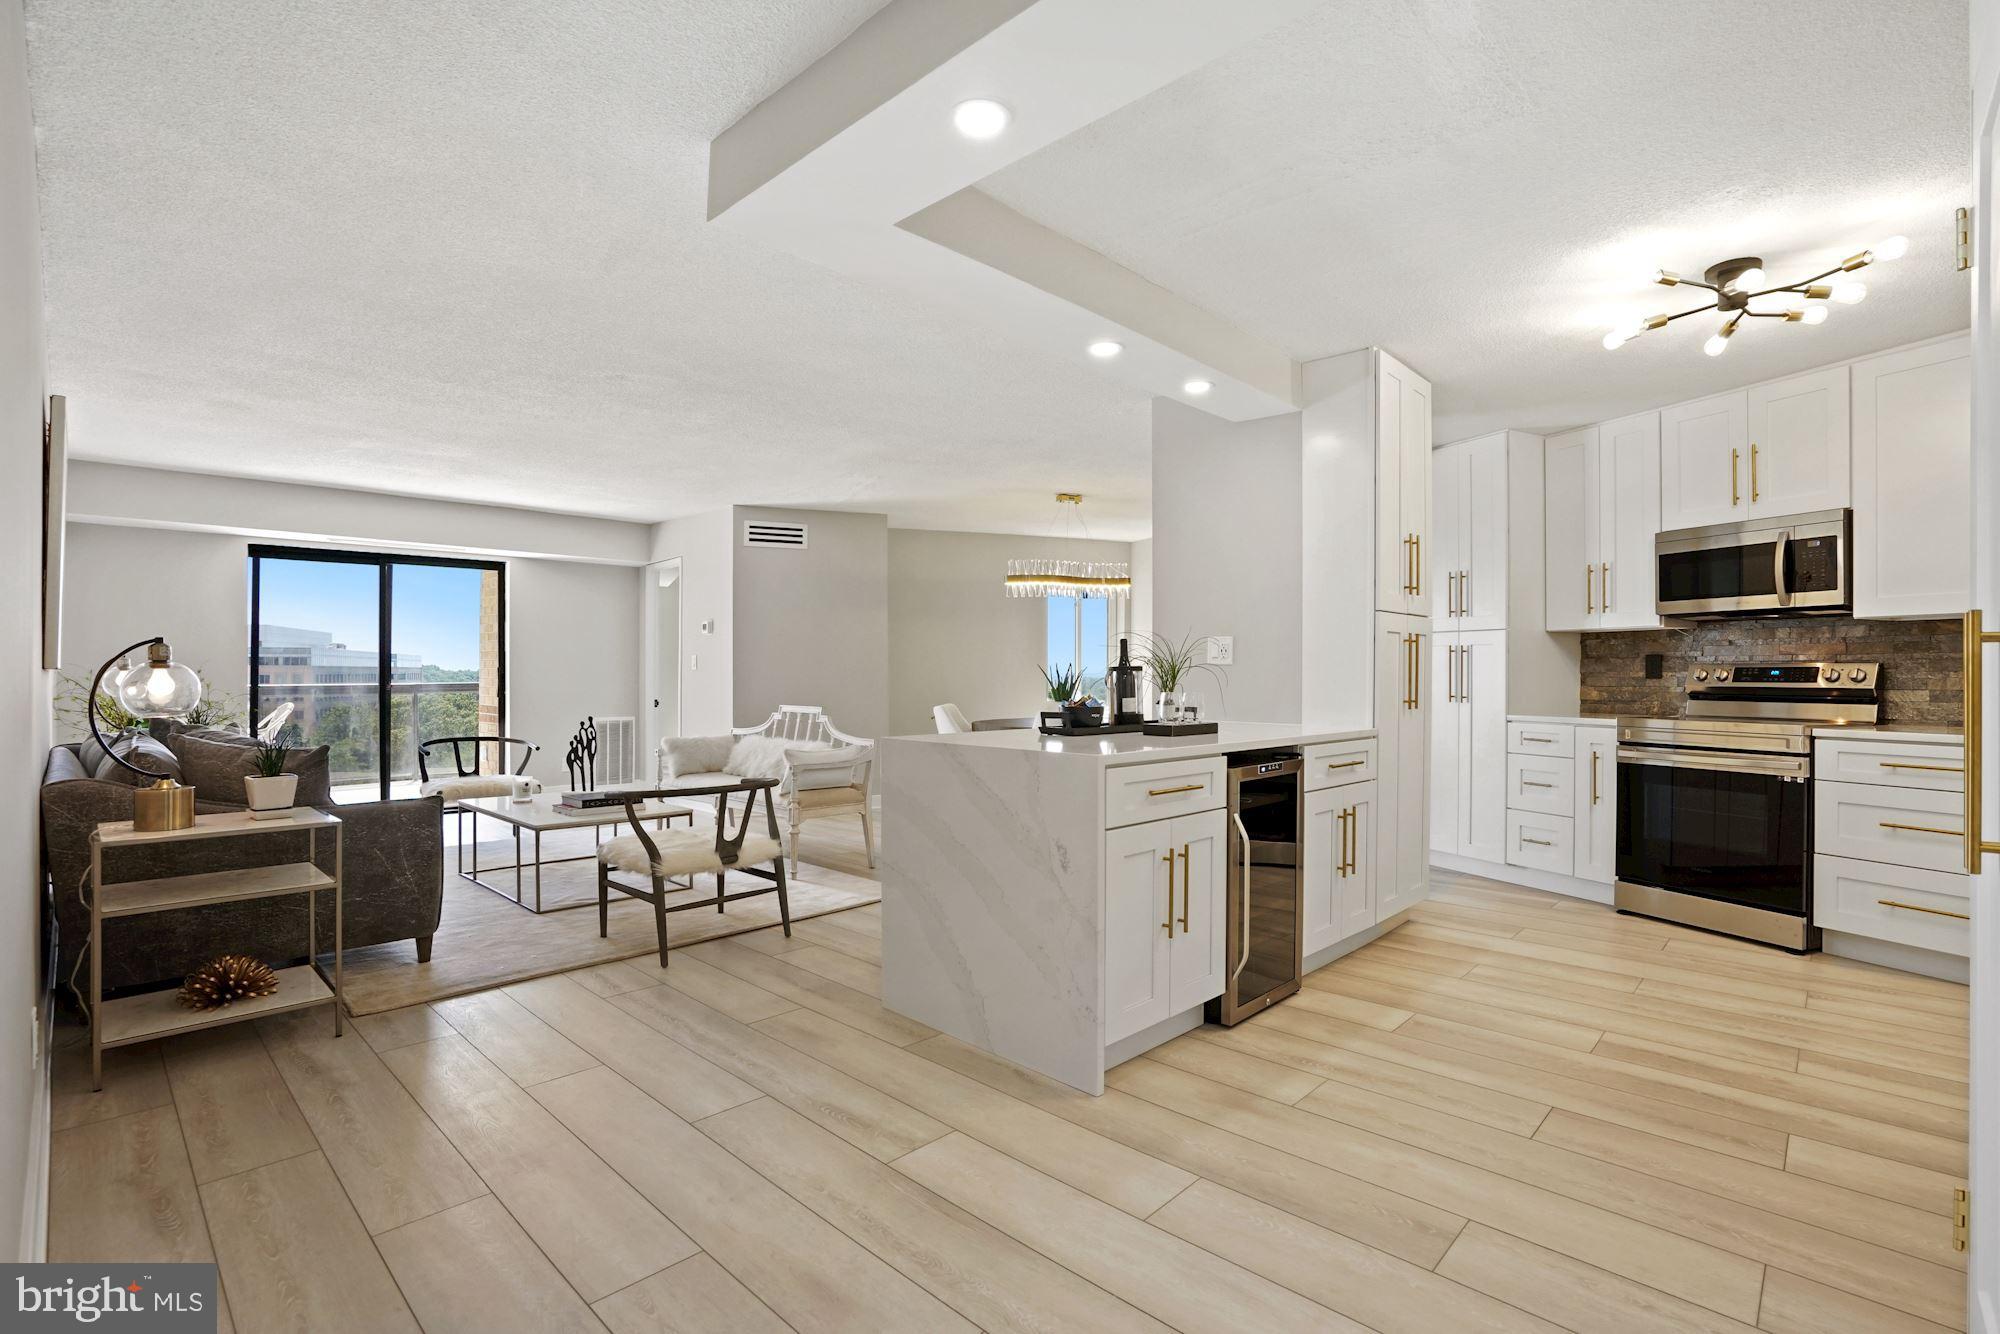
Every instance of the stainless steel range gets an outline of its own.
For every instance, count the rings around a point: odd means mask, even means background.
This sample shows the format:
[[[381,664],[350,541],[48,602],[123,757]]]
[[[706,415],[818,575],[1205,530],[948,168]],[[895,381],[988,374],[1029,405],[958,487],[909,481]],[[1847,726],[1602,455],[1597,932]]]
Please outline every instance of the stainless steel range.
[[[1810,919],[1812,729],[1820,726],[1875,724],[1879,715],[1880,663],[1783,662],[1740,664],[1696,664],[1690,670],[1681,718],[1619,720],[1615,905],[1620,909],[1804,952],[1819,948],[1819,932]]]

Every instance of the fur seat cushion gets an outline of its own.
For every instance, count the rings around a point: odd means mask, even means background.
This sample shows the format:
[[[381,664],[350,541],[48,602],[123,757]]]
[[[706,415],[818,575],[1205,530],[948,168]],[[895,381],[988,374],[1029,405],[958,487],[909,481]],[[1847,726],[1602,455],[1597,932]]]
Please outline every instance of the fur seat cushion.
[[[669,777],[683,778],[696,774],[714,773],[726,769],[736,739],[731,735],[716,736],[670,737],[662,740],[666,772]]]
[[[475,776],[432,780],[421,785],[420,796],[438,796],[448,803],[472,798],[509,795],[512,790],[512,778],[503,776]]]
[[[698,828],[648,831],[659,851],[659,860],[649,866],[645,848],[637,835],[624,835],[601,844],[596,852],[600,864],[634,874],[673,877],[728,870],[715,851],[715,830]],[[777,861],[782,852],[778,841],[765,836],[751,835],[745,838],[734,866],[750,866]]]

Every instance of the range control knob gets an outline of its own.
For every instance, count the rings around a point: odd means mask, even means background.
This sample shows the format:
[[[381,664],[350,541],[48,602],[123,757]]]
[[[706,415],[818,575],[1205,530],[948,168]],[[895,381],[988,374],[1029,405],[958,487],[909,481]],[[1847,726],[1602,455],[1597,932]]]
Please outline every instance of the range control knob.
[[[1714,676],[1717,681],[1727,681],[1730,676],[1730,671],[1727,667],[1716,669]]]
[[[1821,676],[1824,681],[1830,683],[1837,682],[1841,674],[1838,668],[1834,667],[1827,667],[1822,670]]]
[[[1709,674],[1705,669],[1695,671],[1695,679],[1698,681],[1705,681],[1709,679]]]
[[[1856,683],[1864,682],[1868,676],[1866,669],[1857,667],[1850,670],[1849,675],[1849,679]]]

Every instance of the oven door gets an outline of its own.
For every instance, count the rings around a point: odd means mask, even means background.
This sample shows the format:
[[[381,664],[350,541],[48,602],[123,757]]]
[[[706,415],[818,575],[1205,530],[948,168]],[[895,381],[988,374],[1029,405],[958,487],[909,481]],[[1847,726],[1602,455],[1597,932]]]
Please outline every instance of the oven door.
[[[1803,918],[1809,915],[1810,766],[1806,756],[1623,746],[1618,751],[1616,874],[1620,881]]]
[[[1661,616],[1689,618],[1732,614],[1781,612],[1790,605],[1785,573],[1791,531],[1785,527],[1697,536],[1661,535],[1656,544],[1657,610]]]

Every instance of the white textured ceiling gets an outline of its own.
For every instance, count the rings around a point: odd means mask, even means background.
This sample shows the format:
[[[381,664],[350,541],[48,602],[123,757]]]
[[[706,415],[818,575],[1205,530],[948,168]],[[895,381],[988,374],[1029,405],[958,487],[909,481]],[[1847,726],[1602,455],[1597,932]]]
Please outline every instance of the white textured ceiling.
[[[1547,428],[1597,421],[1967,326],[1967,277],[1952,271],[1952,209],[1969,201],[1967,10],[1964,0],[1532,0],[1353,0],[1324,6],[986,180],[982,190],[1305,360],[1373,344],[1389,349],[1435,381],[1437,434],[1444,441],[1500,427]],[[1597,340],[1617,314],[1683,310],[1699,301],[1646,284],[1657,266],[1694,273],[1732,255],[1764,255],[1782,278],[1822,255],[1833,261],[1893,231],[1911,236],[1909,256],[1865,273],[1871,295],[1815,328],[1752,320],[1720,359],[1700,353],[1715,318],[1698,315],[1609,354]]]
[[[1072,348],[1045,355],[1005,344],[959,314],[830,273],[704,222],[708,141],[849,33],[881,0],[572,0],[470,5],[193,2],[111,6],[29,0],[31,87],[38,127],[52,383],[70,397],[73,445],[79,456],[651,520],[739,502],[885,509],[897,525],[1040,531],[1059,488],[1085,491],[1098,535],[1142,536],[1150,526],[1147,398],[1094,372]]]

